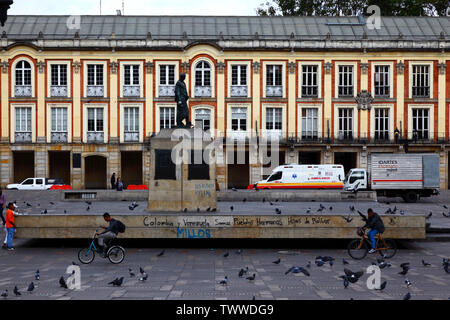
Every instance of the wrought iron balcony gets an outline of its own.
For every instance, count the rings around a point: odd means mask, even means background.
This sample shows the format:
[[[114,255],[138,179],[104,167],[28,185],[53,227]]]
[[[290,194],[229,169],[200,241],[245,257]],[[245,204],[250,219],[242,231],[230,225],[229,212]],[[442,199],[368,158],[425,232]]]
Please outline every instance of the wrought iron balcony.
[[[283,91],[283,87],[281,86],[268,86],[270,85],[266,86],[266,96],[269,97],[282,97]]]
[[[124,141],[127,142],[138,142],[139,140],[139,132],[124,132]]]
[[[104,132],[87,132],[87,142],[90,143],[104,143]]]
[[[18,97],[31,97],[32,95],[32,86],[30,85],[15,85],[15,96]]]
[[[68,141],[68,133],[66,132],[51,132],[51,142],[54,143],[64,143]]]
[[[68,91],[67,86],[51,86],[51,97],[67,97],[68,95]]]
[[[212,87],[210,86],[195,86],[195,97],[211,97],[212,95]]]
[[[123,88],[123,96],[126,97],[140,97],[140,86],[138,85],[124,85]]]
[[[87,96],[90,97],[103,97],[104,95],[104,87],[103,85],[99,86],[89,85],[87,87]]]
[[[159,97],[174,97],[175,95],[175,86],[173,85],[159,85],[158,91],[159,93]]]
[[[21,143],[28,142],[32,142],[32,132],[15,132],[15,142]]]
[[[233,97],[247,97],[248,95],[247,85],[240,86],[236,85],[232,85],[230,88],[230,96]]]

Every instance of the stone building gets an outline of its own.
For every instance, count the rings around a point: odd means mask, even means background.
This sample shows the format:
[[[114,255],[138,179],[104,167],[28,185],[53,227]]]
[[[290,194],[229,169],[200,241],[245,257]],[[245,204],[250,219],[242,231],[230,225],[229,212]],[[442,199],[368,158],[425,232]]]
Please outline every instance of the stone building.
[[[113,171],[129,185],[148,182],[150,138],[162,128],[173,127],[175,122],[174,86],[180,72],[186,73],[191,121],[201,122],[204,129],[214,129],[217,136],[245,141],[246,164],[233,164],[226,151],[234,147],[228,144],[219,156],[226,162],[216,168],[220,188],[242,187],[261,179],[271,167],[258,159],[250,164],[250,137],[264,135],[281,137],[279,155],[283,163],[342,163],[346,169],[367,166],[368,154],[375,152],[431,152],[441,154],[441,188],[449,188],[450,58],[450,19],[446,17],[382,17],[380,29],[369,29],[363,17],[269,17],[129,16],[9,16],[5,27],[1,28],[0,77],[0,184],[4,185],[31,177],[60,177],[74,188],[106,188]]]

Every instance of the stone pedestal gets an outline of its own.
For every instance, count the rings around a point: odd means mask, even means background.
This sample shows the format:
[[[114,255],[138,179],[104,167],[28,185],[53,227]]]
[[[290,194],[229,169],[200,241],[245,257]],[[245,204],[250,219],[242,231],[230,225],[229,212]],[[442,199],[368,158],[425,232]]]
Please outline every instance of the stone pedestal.
[[[148,211],[187,212],[207,211],[216,208],[216,168],[214,154],[213,141],[209,135],[200,129],[162,129],[159,134],[150,140],[150,165]]]

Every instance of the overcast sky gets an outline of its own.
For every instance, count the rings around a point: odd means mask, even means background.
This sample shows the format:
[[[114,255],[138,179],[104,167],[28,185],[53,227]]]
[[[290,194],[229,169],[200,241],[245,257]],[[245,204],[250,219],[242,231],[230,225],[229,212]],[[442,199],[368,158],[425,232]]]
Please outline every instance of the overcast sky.
[[[255,9],[263,2],[268,0],[125,0],[125,15],[255,15]],[[122,8],[122,0],[18,0],[14,0],[14,2],[7,14],[34,14],[89,15],[96,15],[100,13],[100,1],[102,4],[102,14],[107,15],[116,14],[116,10]]]

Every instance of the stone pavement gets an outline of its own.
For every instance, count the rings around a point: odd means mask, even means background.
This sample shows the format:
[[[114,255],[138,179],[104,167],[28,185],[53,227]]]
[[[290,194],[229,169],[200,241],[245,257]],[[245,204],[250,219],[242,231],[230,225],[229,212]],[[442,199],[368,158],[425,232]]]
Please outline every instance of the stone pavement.
[[[67,279],[66,268],[74,261],[78,262],[77,257],[78,247],[62,242],[47,243],[19,240],[16,244],[16,252],[0,251],[0,292],[9,288],[9,300],[48,299],[140,299],[250,300],[254,295],[257,300],[264,299],[303,299],[307,300],[328,299],[362,299],[366,300],[383,299],[391,300],[400,299],[409,291],[413,300],[426,299],[450,299],[450,275],[444,272],[441,259],[450,257],[450,247],[448,243],[434,242],[403,242],[404,248],[399,250],[396,256],[390,260],[393,266],[382,270],[382,281],[387,280],[387,285],[384,291],[369,290],[366,286],[366,281],[369,275],[365,274],[358,282],[345,289],[339,276],[344,274],[342,257],[351,263],[345,267],[353,271],[365,270],[378,255],[370,256],[361,261],[352,260],[345,251],[346,242],[328,249],[301,248],[287,249],[243,249],[241,254],[236,254],[237,248],[218,249],[200,248],[167,248],[163,257],[156,257],[162,248],[127,248],[127,256],[121,265],[113,265],[107,260],[97,256],[91,265],[81,265],[81,290],[66,290],[59,287],[58,280],[63,274]],[[284,274],[292,265],[305,266],[308,261],[312,262],[310,270],[311,276],[307,277],[302,274]],[[411,262],[411,269],[406,277],[413,283],[409,290],[405,285],[403,276],[396,274],[401,270],[399,265],[404,262]],[[315,265],[314,260],[317,255],[329,255],[335,258],[335,264],[331,267],[327,264],[321,267]],[[130,278],[128,271],[130,267],[137,275],[141,266],[149,275],[147,282],[140,282],[136,277]],[[249,267],[248,275],[257,274],[254,282],[238,277],[239,269]],[[113,287],[107,283],[122,275],[125,279],[122,287]],[[28,285],[33,280],[37,289],[31,294],[25,292]],[[12,291],[16,284],[23,295],[17,298],[13,296]],[[41,279],[35,282],[34,275],[36,268],[40,270]],[[227,275],[229,279],[228,285],[223,286],[218,283]],[[422,267],[422,258],[433,265],[429,267]],[[281,257],[281,262],[278,266],[271,262]],[[88,244],[86,240],[76,245]],[[229,252],[228,258],[223,256],[225,252]]]

